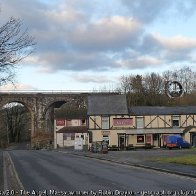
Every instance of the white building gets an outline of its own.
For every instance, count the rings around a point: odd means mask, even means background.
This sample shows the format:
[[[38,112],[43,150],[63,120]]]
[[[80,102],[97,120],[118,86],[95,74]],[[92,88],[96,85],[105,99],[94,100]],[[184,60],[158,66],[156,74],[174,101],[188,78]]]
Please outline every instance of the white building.
[[[87,126],[86,119],[79,118],[77,119],[55,119],[54,122],[54,148],[61,147],[73,147],[78,143],[76,142],[82,141],[82,145],[88,145],[88,130]]]

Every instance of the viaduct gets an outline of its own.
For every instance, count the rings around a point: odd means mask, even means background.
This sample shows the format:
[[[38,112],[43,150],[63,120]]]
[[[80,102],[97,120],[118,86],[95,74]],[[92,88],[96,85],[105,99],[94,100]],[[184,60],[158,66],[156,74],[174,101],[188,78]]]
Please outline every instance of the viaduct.
[[[55,91],[47,92],[42,91],[38,92],[34,91],[30,92],[21,91],[3,92],[0,91],[0,108],[1,108],[6,105],[6,104],[15,102],[23,104],[28,110],[31,116],[31,136],[33,136],[35,132],[46,131],[46,114],[49,109],[57,108],[67,102],[71,102],[77,104],[85,104],[87,100],[87,96],[90,94],[86,92],[85,93],[77,92],[66,92],[60,91],[62,92]]]

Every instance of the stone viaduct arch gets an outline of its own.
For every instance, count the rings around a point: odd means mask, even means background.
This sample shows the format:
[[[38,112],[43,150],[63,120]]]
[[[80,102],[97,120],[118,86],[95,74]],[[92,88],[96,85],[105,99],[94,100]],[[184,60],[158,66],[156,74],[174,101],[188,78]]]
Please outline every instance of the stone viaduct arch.
[[[69,102],[73,102],[76,104],[86,103],[88,93],[62,93],[64,92],[56,93],[35,93],[37,92],[32,93],[16,92],[18,93],[10,92],[3,92],[1,93],[0,94],[0,108],[1,108],[8,103],[17,102],[23,104],[29,111],[31,115],[31,137],[37,132],[42,132],[46,131],[45,118],[46,113],[49,108],[52,107],[59,107],[64,103]]]

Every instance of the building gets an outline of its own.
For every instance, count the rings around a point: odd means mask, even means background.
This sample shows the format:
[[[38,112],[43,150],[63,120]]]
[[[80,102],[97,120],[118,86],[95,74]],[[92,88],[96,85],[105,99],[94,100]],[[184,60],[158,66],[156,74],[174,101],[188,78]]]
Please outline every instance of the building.
[[[185,140],[189,142],[194,146],[196,146],[196,106],[189,106],[185,107],[181,106],[173,107],[158,107],[140,106],[127,108],[126,95],[92,95],[88,97],[88,112],[89,134],[89,143],[106,140],[110,146],[116,146],[121,149],[124,149],[129,146],[141,147],[147,144],[157,147],[162,147],[166,144],[164,143],[166,135],[177,134],[181,134]]]
[[[125,128],[129,128],[130,118],[128,112],[126,97],[125,95],[90,95],[88,98],[88,111],[87,111],[89,127],[89,140],[90,146],[92,142],[100,141],[104,140],[108,142],[109,146],[116,145],[116,146],[120,146],[123,142],[121,138],[125,136]],[[119,123],[123,123],[123,125],[119,125]]]
[[[129,138],[129,142],[135,145],[143,144],[145,143],[149,143],[154,146],[161,147],[165,146],[165,140],[166,136],[174,134],[178,134],[182,135],[185,140],[189,142],[196,147],[196,106],[186,106],[166,107],[144,106],[140,106],[136,107],[129,107],[129,114],[133,121],[133,127],[125,132],[126,136]]]
[[[82,147],[86,145],[87,147],[88,143],[88,131],[86,118],[82,117],[73,118],[72,116],[72,119],[68,118],[64,119],[55,119],[54,122],[54,148],[61,147],[76,147],[77,142],[80,143],[81,143]]]

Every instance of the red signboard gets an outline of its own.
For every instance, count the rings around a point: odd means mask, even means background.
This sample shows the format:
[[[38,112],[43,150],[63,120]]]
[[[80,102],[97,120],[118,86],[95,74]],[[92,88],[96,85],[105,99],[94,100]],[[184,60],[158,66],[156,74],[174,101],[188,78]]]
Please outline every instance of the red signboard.
[[[65,126],[65,120],[59,119],[57,119],[56,122],[56,126]]]
[[[113,121],[113,125],[116,126],[122,126],[133,125],[133,119],[131,118],[114,118]]]
[[[152,140],[152,134],[146,134],[146,143],[147,143],[151,144]]]

